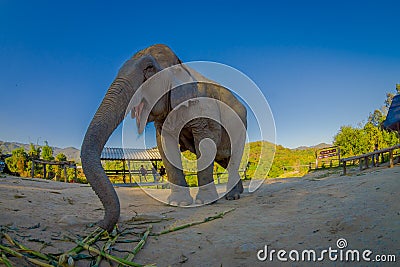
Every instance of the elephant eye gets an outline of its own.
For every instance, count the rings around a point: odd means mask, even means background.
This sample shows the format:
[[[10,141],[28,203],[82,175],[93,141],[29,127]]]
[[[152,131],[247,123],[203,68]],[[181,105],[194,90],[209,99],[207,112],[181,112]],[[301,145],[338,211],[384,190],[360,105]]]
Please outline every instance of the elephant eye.
[[[145,80],[146,80],[152,76],[155,72],[155,70],[154,65],[150,65],[146,67],[143,71]]]
[[[145,68],[145,71],[147,71],[155,67],[151,64],[149,65]]]

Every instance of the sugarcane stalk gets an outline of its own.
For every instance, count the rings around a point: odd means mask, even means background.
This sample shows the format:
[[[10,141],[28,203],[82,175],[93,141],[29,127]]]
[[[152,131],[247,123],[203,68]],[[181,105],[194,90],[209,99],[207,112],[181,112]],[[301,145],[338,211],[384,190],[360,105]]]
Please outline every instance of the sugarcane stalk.
[[[13,266],[4,253],[1,253],[1,255],[0,262],[5,264],[6,266],[7,267],[13,267]]]
[[[36,259],[31,258],[27,257],[22,254],[11,249],[2,245],[0,245],[0,250],[4,250],[3,251],[12,255],[16,257],[21,258],[32,263],[42,267],[54,267],[54,266],[43,262]]]
[[[7,240],[11,245],[15,246],[14,240],[6,233],[5,232],[1,234],[7,239]]]
[[[107,231],[99,227],[97,227],[94,231],[82,240],[82,242],[90,245],[97,241],[102,234]],[[69,257],[74,256],[80,253],[83,249],[83,247],[81,246],[77,246],[67,252],[59,256],[59,260],[58,264],[61,265],[62,265],[67,261]]]
[[[143,236],[139,242],[135,247],[125,258],[125,260],[132,261],[135,256],[142,248],[146,242],[147,239],[152,229],[152,225],[149,225],[147,228],[147,229]]]
[[[4,233],[5,238],[14,246],[16,246],[18,247],[25,252],[26,252],[44,260],[49,261],[53,260],[48,257],[48,256],[37,251],[35,251],[25,246],[13,239],[6,233]]]
[[[103,246],[102,251],[106,252],[106,254],[108,250],[109,251],[111,246],[114,245],[117,239],[120,235],[119,233],[117,234],[106,242]],[[100,263],[102,259],[102,256],[99,254],[97,257],[96,262],[94,266],[99,266]]]
[[[124,266],[135,266],[139,267],[143,266],[143,265],[120,258],[109,254],[96,248],[90,246],[82,242],[78,241],[76,241],[77,244],[90,252],[95,253],[104,257],[110,260],[120,264]]]
[[[154,236],[158,236],[169,233],[184,229],[189,227],[201,224],[212,221],[216,219],[224,218],[223,217],[224,215],[236,209],[234,208],[231,209],[223,212],[222,212],[214,216],[211,216],[206,218],[202,221],[198,221],[189,223],[172,228],[162,231],[159,233],[151,233],[150,235]]]

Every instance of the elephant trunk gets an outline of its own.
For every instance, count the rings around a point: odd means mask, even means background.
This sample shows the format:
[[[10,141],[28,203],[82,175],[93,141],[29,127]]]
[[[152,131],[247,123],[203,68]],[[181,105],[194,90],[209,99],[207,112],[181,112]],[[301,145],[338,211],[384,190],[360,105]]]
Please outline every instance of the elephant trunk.
[[[82,167],[87,180],[101,201],[103,205],[105,212],[104,218],[97,224],[102,228],[110,232],[112,231],[120,216],[120,205],[118,197],[114,189],[112,184],[106,175],[100,161],[101,153],[108,139],[116,128],[121,123],[125,116],[126,109],[132,96],[132,88],[128,80],[117,77],[110,87],[89,126],[84,138],[81,149],[81,155]]]

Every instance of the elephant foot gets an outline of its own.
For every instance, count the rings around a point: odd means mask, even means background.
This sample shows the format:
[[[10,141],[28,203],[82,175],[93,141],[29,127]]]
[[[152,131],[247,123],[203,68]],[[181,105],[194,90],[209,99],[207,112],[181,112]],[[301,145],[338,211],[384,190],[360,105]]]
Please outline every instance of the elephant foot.
[[[198,193],[196,197],[195,203],[198,204],[211,204],[215,203],[218,199],[219,197],[214,182],[212,182],[207,185],[203,186],[200,187]]]
[[[171,188],[171,193],[168,198],[168,204],[172,206],[188,206],[192,204],[193,202],[193,200],[190,194],[189,188],[187,187],[181,187],[173,186],[175,187]]]
[[[240,194],[243,193],[244,189],[243,187],[242,180],[239,180],[237,184],[226,194],[225,198],[228,200],[235,200],[240,199]]]

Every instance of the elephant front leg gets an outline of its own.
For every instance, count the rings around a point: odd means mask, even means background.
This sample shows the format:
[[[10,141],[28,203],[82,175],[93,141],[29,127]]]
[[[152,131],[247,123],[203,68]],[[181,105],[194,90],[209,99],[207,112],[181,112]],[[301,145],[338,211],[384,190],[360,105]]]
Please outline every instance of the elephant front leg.
[[[198,182],[199,190],[196,196],[195,204],[211,204],[217,201],[219,197],[213,179],[213,170],[214,164],[212,164],[203,170],[198,172]]]
[[[172,136],[164,132],[164,136],[161,136],[161,127],[156,127],[156,133],[157,145],[163,162],[166,170],[171,191],[167,201],[170,205],[175,206],[187,206],[192,204],[193,202],[188,186],[183,173],[182,163],[180,159],[181,155],[178,146]],[[168,157],[164,150],[168,150]]]

